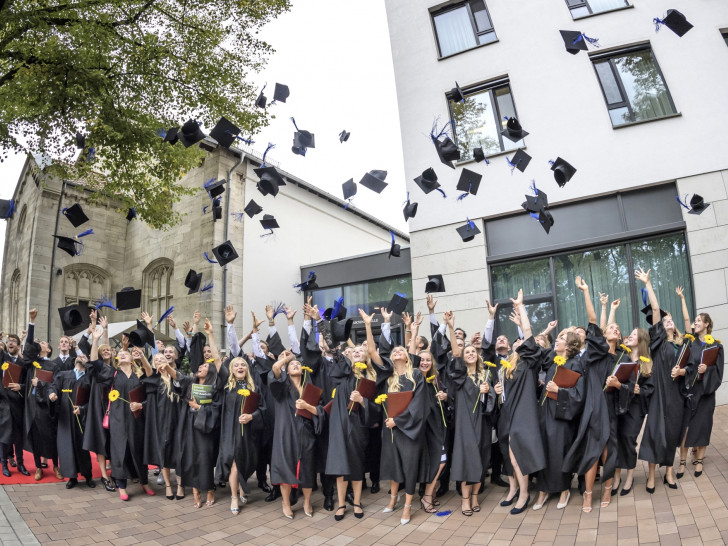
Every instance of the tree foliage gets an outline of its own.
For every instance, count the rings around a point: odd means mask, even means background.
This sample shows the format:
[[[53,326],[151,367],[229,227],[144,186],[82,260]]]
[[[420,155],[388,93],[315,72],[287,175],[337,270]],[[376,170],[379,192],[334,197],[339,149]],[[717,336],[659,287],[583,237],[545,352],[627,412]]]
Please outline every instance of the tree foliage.
[[[158,129],[181,125],[188,119],[195,119],[210,129],[222,114],[242,129],[242,135],[251,135],[268,121],[264,111],[254,107],[256,91],[248,76],[261,68],[272,48],[256,36],[262,25],[290,7],[288,0],[33,0],[0,0],[0,146],[5,157],[10,152],[37,152],[67,161],[54,161],[52,174],[85,183],[97,190],[96,197],[117,197],[127,206],[135,206],[139,217],[156,228],[168,227],[178,219],[171,213],[171,204],[190,190],[178,184],[180,176],[199,163],[203,153],[196,145],[186,150],[180,142],[172,146],[157,135]],[[77,131],[88,136],[80,161],[72,161]],[[95,150],[95,160],[88,161],[90,147]]]

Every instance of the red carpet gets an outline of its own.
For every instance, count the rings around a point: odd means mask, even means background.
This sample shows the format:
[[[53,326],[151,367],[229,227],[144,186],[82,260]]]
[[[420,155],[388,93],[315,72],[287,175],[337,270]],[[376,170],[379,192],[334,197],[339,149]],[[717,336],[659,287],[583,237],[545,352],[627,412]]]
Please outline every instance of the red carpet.
[[[41,483],[61,483],[56,477],[53,468],[52,462],[48,460],[48,468],[43,469],[43,478],[39,481],[35,481],[34,476],[36,469],[32,453],[24,450],[24,465],[30,474],[30,476],[25,476],[18,471],[17,467],[14,468],[9,466],[11,477],[6,477],[0,474],[0,485],[28,484]],[[100,478],[101,474],[95,452],[91,454],[92,469],[94,478]],[[84,480],[80,475],[77,479]]]

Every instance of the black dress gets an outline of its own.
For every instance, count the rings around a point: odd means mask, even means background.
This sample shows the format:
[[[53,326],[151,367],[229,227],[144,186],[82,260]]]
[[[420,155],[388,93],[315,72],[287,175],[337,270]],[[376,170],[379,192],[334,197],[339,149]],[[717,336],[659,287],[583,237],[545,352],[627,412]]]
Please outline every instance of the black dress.
[[[122,370],[118,370],[112,381],[112,389],[119,391],[119,399],[110,403],[109,423],[111,474],[114,479],[138,479],[141,485],[147,484],[147,466],[144,462],[144,440],[145,420],[144,409],[140,412],[138,417],[134,416],[127,401],[130,401],[129,392],[142,386],[142,379],[133,372],[128,378]],[[145,406],[146,402],[141,403]]]
[[[684,376],[678,376],[673,380],[671,373],[679,358],[680,347],[668,342],[664,326],[660,322],[650,328],[650,346],[653,365],[652,371],[654,391],[649,401],[646,423],[639,451],[639,459],[662,466],[673,466],[676,449],[680,444],[685,405],[682,391]]]
[[[689,370],[685,377],[683,385],[687,400],[687,408],[684,420],[684,431],[687,427],[687,435],[685,441],[685,447],[700,447],[709,445],[713,426],[713,415],[716,403],[715,393],[722,383],[724,364],[724,350],[722,345],[715,342],[719,350],[715,366],[708,366],[701,380],[697,370],[701,360],[702,352],[707,346],[696,337],[695,341],[690,344],[691,353]]]
[[[548,493],[559,493],[568,489],[572,479],[572,473],[562,471],[565,456],[576,435],[579,422],[579,417],[584,407],[585,375],[581,361],[577,356],[567,360],[564,365],[565,368],[581,374],[575,386],[570,388],[559,388],[556,401],[547,397],[544,389],[539,410],[540,425],[543,432],[544,449],[546,457],[546,467],[537,473],[537,490]],[[545,379],[546,384],[553,379],[557,366],[551,358],[551,366],[546,370]]]
[[[48,398],[49,390],[52,384],[38,379],[36,387],[32,387],[32,380],[36,372],[33,362],[37,361],[41,366],[41,370],[53,372],[54,366],[49,359],[41,359],[35,350],[29,352],[27,344],[24,354],[26,360],[25,364],[27,381],[26,386],[24,420],[24,442],[25,448],[32,452],[36,461],[40,456],[52,460],[57,460],[57,402],[50,402]]]
[[[108,395],[116,370],[100,359],[89,363],[87,368],[90,384],[90,393],[84,430],[83,448],[91,452],[103,455],[107,460],[110,456],[110,445],[109,430],[103,427],[103,420],[109,404]]]
[[[61,474],[65,477],[75,479],[79,473],[87,479],[92,478],[92,470],[90,453],[82,448],[83,439],[82,429],[85,424],[86,406],[81,406],[79,416],[73,414],[73,402],[79,385],[88,385],[88,375],[84,374],[78,381],[74,370],[69,370],[56,373],[53,384],[48,390],[48,394],[55,393],[57,397],[58,418],[57,447]]]
[[[640,374],[637,383],[640,387],[640,394],[633,394],[626,412],[618,416],[617,428],[618,432],[617,468],[631,469],[635,468],[637,460],[637,440],[650,404],[651,397],[654,396],[654,372],[649,378]]]
[[[420,463],[420,470],[419,483],[430,483],[434,480],[441,464],[446,462],[446,455],[445,446],[447,422],[450,410],[449,400],[441,404],[436,395],[441,390],[446,393],[446,388],[437,375],[432,375],[429,382],[427,376],[423,385],[425,402],[424,407],[425,420],[424,431],[424,441]]]
[[[144,377],[142,381],[146,388],[146,397],[145,411],[146,415],[144,445],[144,462],[148,465],[154,465],[160,468],[173,468],[177,461],[176,444],[176,429],[182,403],[180,396],[175,392],[170,378],[169,389],[156,369],[151,377]]]

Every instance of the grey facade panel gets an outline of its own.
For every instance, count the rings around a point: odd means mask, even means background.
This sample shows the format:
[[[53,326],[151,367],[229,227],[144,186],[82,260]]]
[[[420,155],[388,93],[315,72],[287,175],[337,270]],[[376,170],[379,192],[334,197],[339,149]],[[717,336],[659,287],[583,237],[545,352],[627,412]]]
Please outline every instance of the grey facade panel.
[[[402,248],[400,257],[388,258],[388,251],[380,253],[354,257],[337,261],[317,264],[301,267],[301,283],[308,278],[309,271],[316,270],[317,283],[320,288],[324,288],[399,276],[411,275],[411,257],[409,248]]]

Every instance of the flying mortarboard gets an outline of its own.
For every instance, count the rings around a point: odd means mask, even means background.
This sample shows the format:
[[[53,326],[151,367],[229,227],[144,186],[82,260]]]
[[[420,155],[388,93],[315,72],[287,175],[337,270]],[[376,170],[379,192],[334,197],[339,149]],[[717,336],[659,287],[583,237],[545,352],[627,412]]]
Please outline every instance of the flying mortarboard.
[[[84,149],[85,147],[85,143],[86,137],[83,133],[77,132],[75,137],[76,147],[79,149]]]
[[[13,199],[8,200],[0,200],[0,219],[8,219],[12,218],[15,210],[15,203]]]
[[[190,269],[187,274],[184,282],[184,286],[189,289],[188,294],[192,294],[198,292],[199,290],[202,278],[202,273],[198,273],[191,269]]]
[[[480,162],[485,161],[487,165],[489,162],[486,158],[483,150],[482,147],[477,147],[472,150],[473,159],[477,162]]]
[[[653,322],[653,313],[651,305],[649,302],[649,297],[647,289],[641,287],[641,298],[644,306],[641,310],[641,313],[644,314],[647,321],[650,326]],[[660,320],[669,314],[660,308]]]
[[[544,209],[540,209],[538,218],[539,222],[546,232],[548,234],[550,230],[554,223],[554,219],[549,211]]]
[[[684,14],[674,9],[669,9],[666,16],[662,19],[658,18],[654,18],[655,28],[656,32],[659,31],[661,24],[666,26],[680,37],[684,36],[689,30],[693,28],[692,24],[688,22]]]
[[[372,170],[365,174],[359,183],[363,186],[379,194],[389,185],[384,181],[387,175],[387,171],[381,170]]]
[[[511,173],[513,173],[513,170],[517,168],[519,171],[524,172],[531,160],[531,156],[529,155],[521,149],[518,149],[514,155],[512,159],[506,158],[507,162],[511,169]]]
[[[585,34],[579,31],[566,31],[562,30],[560,31],[565,47],[566,51],[575,56],[580,51],[588,51],[587,42],[595,47],[600,47],[598,39],[589,37]]]
[[[89,220],[80,205],[78,203],[68,208],[63,209],[63,213],[72,224],[74,227],[78,227],[82,225]]]
[[[501,130],[501,135],[516,143],[518,142],[528,135],[529,133],[524,130],[523,129],[519,121],[515,117],[507,118],[506,128],[502,131]]]
[[[265,214],[263,218],[259,221],[264,229],[272,230],[273,229],[280,228],[278,224],[273,215]]]
[[[90,323],[90,310],[87,301],[82,301],[78,303],[58,309],[62,328],[64,335],[72,336],[86,329]]]
[[[477,194],[482,177],[482,175],[463,167],[456,189],[459,191],[467,192],[469,194],[475,195]]]
[[[276,83],[274,91],[273,102],[281,102],[285,103],[287,98],[289,97],[290,93],[288,86],[280,83]]]
[[[309,273],[306,281],[293,285],[293,287],[297,289],[297,293],[301,293],[302,291],[313,290],[318,288],[316,281],[317,279],[315,271],[311,270]]]
[[[132,347],[138,347],[142,348],[148,345],[154,345],[154,333],[146,326],[145,321],[137,320],[137,328],[128,334],[129,340],[129,345]]]
[[[206,135],[201,131],[200,126],[196,120],[189,119],[182,127],[178,135],[180,140],[186,149],[194,144],[204,139]]]
[[[263,211],[262,207],[259,206],[255,201],[251,199],[244,209],[244,212],[251,218]]]
[[[457,228],[456,230],[462,239],[463,242],[468,242],[473,240],[475,236],[481,232],[473,221],[467,220],[466,224],[462,226]]]
[[[401,249],[399,244],[395,243],[395,235],[393,231],[390,231],[391,239],[391,243],[390,250],[388,256],[389,260],[392,256],[396,257],[400,257],[400,253]]]
[[[450,122],[446,123],[441,130],[437,131],[437,121],[436,119],[430,133],[430,137],[436,149],[438,156],[442,163],[453,169],[456,169],[452,162],[459,160],[461,155],[459,150],[448,134],[448,128]]]
[[[260,192],[264,195],[272,194],[275,198],[279,190],[279,186],[285,185],[285,182],[274,166],[271,166],[254,169],[255,173],[260,179],[257,185]]]
[[[137,215],[135,207],[131,207],[130,209],[129,207],[126,217],[126,221],[130,221],[137,217]]]
[[[171,146],[177,143],[179,139],[179,127],[171,127],[165,132],[164,139],[165,141],[170,143]]]
[[[67,237],[63,236],[54,235],[55,238],[58,239],[57,243],[57,247],[72,256],[81,255],[82,243],[74,238]]]
[[[441,274],[434,275],[428,275],[428,280],[425,287],[425,293],[432,293],[445,292],[445,287],[443,278]]]
[[[436,174],[433,168],[428,168],[419,176],[414,179],[415,184],[426,194],[429,194],[431,191],[436,190],[442,193],[443,197],[447,196],[441,188]]]
[[[229,240],[212,249],[212,251],[221,267],[234,260],[239,257],[230,241]]]
[[[299,129],[294,118],[290,118],[293,123],[295,128],[292,151],[298,155],[305,155],[308,148],[315,148],[315,135],[308,131]]]
[[[116,293],[116,307],[118,311],[134,309],[141,307],[141,299],[142,293],[141,289],[136,290],[132,287],[126,287]]]
[[[395,293],[389,303],[387,307],[388,310],[400,315],[407,309],[408,300],[404,294],[399,293]]]
[[[265,84],[261,90],[255,102],[255,105],[260,108],[264,109],[266,105],[267,101],[267,99],[263,92],[267,84]]]
[[[222,179],[215,181],[214,177],[204,184],[204,188],[209,194],[210,198],[214,198],[224,193],[225,189],[226,180]]]
[[[680,200],[679,196],[675,196],[680,205],[687,209],[689,214],[699,215],[707,209],[710,205],[710,203],[705,203],[704,198],[698,194],[693,194],[688,205],[687,200],[687,193],[684,198],[684,200]]]
[[[348,180],[342,184],[343,199],[348,200],[352,198],[356,195],[357,191],[357,185],[352,179]]]
[[[577,169],[558,156],[555,161],[551,162],[551,170],[554,171],[554,177],[557,183],[562,188],[573,176],[576,173]]]
[[[220,119],[210,132],[210,137],[214,138],[218,143],[221,146],[225,148],[230,148],[236,137],[240,133],[240,129],[224,117],[221,117]]]
[[[340,144],[341,143],[348,141],[348,140],[350,136],[350,132],[345,131],[347,130],[342,130],[342,131],[339,135]]]
[[[407,221],[411,218],[415,217],[417,212],[418,204],[417,202],[411,203],[408,195],[408,198],[404,206],[403,211],[405,221]]]
[[[450,97],[452,101],[457,102],[465,102],[465,96],[458,83],[455,81],[455,86],[450,92]]]

